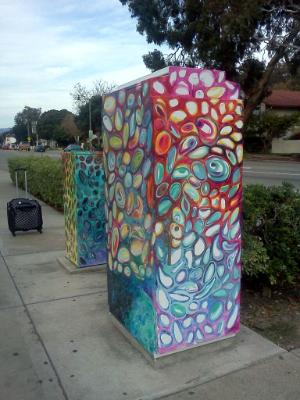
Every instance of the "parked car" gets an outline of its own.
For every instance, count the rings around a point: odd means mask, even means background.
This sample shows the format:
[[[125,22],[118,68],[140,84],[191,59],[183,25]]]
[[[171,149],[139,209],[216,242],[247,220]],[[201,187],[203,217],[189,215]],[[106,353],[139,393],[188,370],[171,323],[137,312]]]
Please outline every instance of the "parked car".
[[[36,145],[34,151],[37,152],[45,152],[45,147],[43,145],[39,144],[40,145]]]
[[[18,150],[21,151],[30,151],[30,144],[28,143],[22,143],[20,144],[19,145]]]
[[[78,151],[82,151],[81,147],[79,145],[75,144],[71,144],[67,146],[64,150],[64,152]]]
[[[15,150],[16,148],[16,144],[12,143],[6,143],[8,144],[3,144],[2,147],[2,149],[7,150]]]

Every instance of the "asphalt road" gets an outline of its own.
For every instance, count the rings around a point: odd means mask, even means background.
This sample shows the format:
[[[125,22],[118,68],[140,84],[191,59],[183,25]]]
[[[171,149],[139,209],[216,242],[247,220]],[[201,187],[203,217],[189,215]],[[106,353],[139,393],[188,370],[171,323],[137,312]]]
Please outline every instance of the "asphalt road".
[[[253,184],[257,183],[265,185],[279,185],[284,181],[292,183],[300,190],[300,162],[292,161],[280,161],[258,160],[252,161],[246,160],[244,163],[244,184]],[[8,151],[0,150],[0,169],[7,170],[7,159],[13,156],[26,157],[33,154],[37,156],[42,157],[46,155],[58,159],[62,156],[59,151],[48,151],[45,153],[40,153],[12,151]]]
[[[294,161],[271,161],[267,160],[261,161],[248,161],[248,160],[244,162],[244,184],[262,184],[268,186],[279,185],[283,182],[287,182],[291,183],[300,190],[300,162]]]

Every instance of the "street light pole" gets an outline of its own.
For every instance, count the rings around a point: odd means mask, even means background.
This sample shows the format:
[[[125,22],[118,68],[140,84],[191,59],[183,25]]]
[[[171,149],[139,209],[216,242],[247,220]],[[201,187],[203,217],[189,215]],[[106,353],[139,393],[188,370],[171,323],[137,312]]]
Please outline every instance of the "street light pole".
[[[32,121],[32,135],[34,135],[35,133],[36,137],[36,145],[38,145],[38,140],[37,125],[37,121]]]
[[[91,97],[89,100],[89,130],[91,131],[92,130],[91,123]]]
[[[91,99],[92,99],[90,96],[89,101],[89,145],[91,150],[92,145],[93,133],[92,127],[91,114]]]

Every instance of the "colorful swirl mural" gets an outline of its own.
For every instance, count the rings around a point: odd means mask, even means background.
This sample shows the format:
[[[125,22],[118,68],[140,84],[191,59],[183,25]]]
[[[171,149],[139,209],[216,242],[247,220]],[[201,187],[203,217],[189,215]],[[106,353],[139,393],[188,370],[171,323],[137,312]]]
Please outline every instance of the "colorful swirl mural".
[[[164,75],[147,79],[133,86],[128,86],[105,97],[103,110],[105,186],[108,248],[108,290],[110,311],[149,353],[154,357],[234,335],[239,329],[241,234],[240,230],[242,143],[242,102],[239,98],[238,85],[225,79],[223,71],[170,67]]]
[[[104,208],[104,173],[102,165],[102,157],[100,153],[80,152],[63,153],[64,171],[64,192],[66,245],[67,257],[75,264],[79,267],[83,267],[105,263],[107,254],[106,249],[105,219]]]

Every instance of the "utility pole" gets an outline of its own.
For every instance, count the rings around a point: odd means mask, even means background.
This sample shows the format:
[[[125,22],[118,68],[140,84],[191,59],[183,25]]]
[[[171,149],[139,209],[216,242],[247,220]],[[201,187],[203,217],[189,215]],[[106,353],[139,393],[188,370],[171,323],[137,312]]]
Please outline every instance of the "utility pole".
[[[91,99],[92,99],[90,96],[89,101],[89,142],[90,148],[91,150],[93,135],[92,125],[91,116]]]
[[[30,142],[30,133],[31,135],[30,130],[30,123],[29,119],[26,119],[27,134],[27,141]]]
[[[36,145],[38,145],[38,141],[37,126],[37,121],[32,121],[32,135],[36,134]]]

